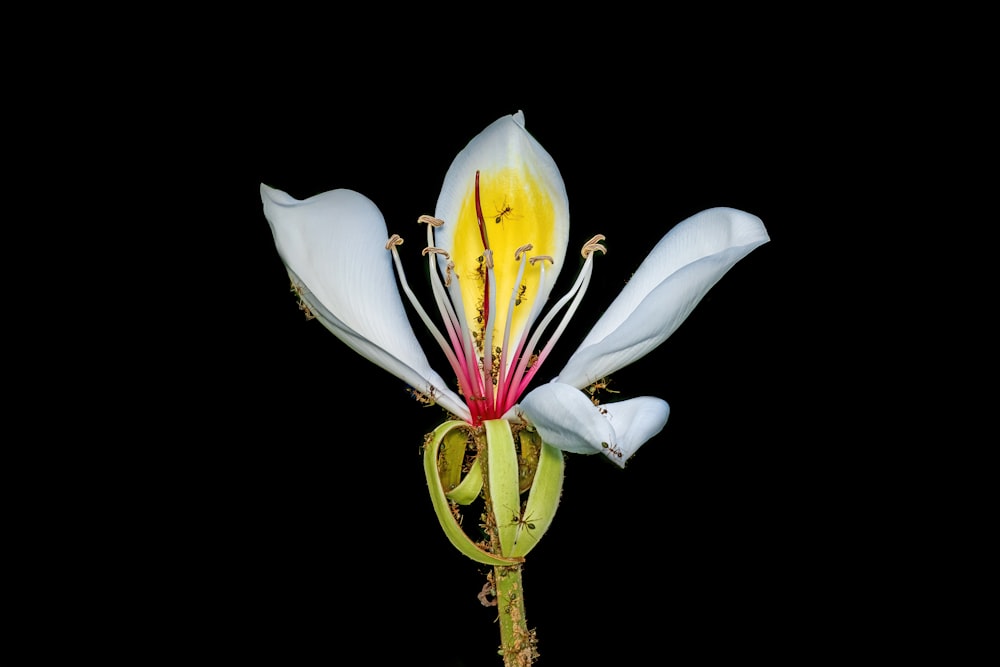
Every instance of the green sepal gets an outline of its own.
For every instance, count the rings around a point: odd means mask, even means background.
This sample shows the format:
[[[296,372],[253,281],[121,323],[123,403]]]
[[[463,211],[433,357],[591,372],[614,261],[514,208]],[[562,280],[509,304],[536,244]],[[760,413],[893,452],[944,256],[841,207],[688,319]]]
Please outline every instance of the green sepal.
[[[519,514],[520,504],[518,458],[510,423],[505,420],[488,420],[483,423],[486,439],[488,489],[501,548],[501,553],[505,556],[509,556],[514,548],[519,525],[516,518]]]
[[[467,424],[465,429],[455,428],[448,431],[442,439],[438,464],[438,468],[441,479],[441,483],[448,499],[463,505],[468,505],[478,497],[483,487],[482,469],[477,457],[474,461],[469,471],[463,476],[462,469],[464,465],[471,432],[471,428]]]
[[[565,462],[563,452],[557,448],[542,442],[538,464],[523,514],[515,521],[518,532],[513,548],[509,551],[505,550],[504,555],[515,557],[523,557],[537,544],[552,522],[561,497]],[[521,432],[522,439],[526,433]]]
[[[526,429],[520,429],[517,434],[517,438],[519,445],[519,490],[522,495],[530,489],[538,465],[542,442],[541,438],[537,432]]]
[[[483,487],[483,480],[482,467],[477,456],[465,477],[450,491],[446,493],[448,499],[462,505],[468,505],[478,498]]]
[[[441,444],[448,434],[458,429],[469,429],[465,421],[453,420],[440,425],[425,441],[424,454],[424,467],[430,498],[441,527],[452,544],[462,553],[471,559],[484,564],[495,566],[511,565],[522,562],[522,559],[510,559],[496,556],[482,549],[467,536],[452,513],[442,484],[438,466],[438,453]]]
[[[454,490],[460,484],[462,477],[462,468],[464,461],[471,428],[467,424],[465,428],[453,428],[447,431],[442,438],[438,458],[438,468],[442,487],[447,494]]]

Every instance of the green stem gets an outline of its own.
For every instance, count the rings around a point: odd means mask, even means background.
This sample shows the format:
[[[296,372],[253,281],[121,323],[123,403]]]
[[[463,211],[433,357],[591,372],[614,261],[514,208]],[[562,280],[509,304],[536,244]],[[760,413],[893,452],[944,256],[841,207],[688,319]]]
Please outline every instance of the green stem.
[[[521,564],[507,566],[494,566],[494,580],[501,635],[501,648],[500,653],[503,657],[505,667],[529,667],[538,655],[535,649],[536,641],[535,632],[528,629],[525,614],[521,569]]]
[[[508,422],[489,422],[477,433],[477,449],[484,466],[483,496],[485,503],[486,528],[491,553],[502,555],[501,522],[494,507],[498,494],[501,499],[512,494],[514,499],[507,499],[507,509],[519,504],[518,491],[518,468],[512,435]],[[503,658],[504,667],[530,667],[537,656],[535,632],[528,629],[525,613],[524,599],[521,570],[522,562],[494,566],[493,581],[501,635],[500,654]]]

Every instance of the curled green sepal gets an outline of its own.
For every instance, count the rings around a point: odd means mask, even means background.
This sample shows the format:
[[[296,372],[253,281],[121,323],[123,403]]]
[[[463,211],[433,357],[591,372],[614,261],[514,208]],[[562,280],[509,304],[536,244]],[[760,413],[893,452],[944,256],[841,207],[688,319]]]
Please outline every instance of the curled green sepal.
[[[505,420],[485,420],[483,426],[485,431],[487,463],[485,467],[488,480],[488,490],[501,547],[501,554],[509,557],[514,548],[519,526],[517,519],[520,507],[519,477],[517,453],[510,423]]]
[[[548,528],[552,521],[561,497],[565,461],[562,450],[542,442],[538,465],[523,514],[516,519],[518,533],[512,550],[504,554],[513,557],[523,557],[536,545]],[[520,434],[521,439],[527,437],[527,431]]]
[[[458,550],[472,560],[492,566],[501,566],[521,563],[522,559],[511,559],[496,556],[480,548],[466,535],[452,513],[442,485],[437,463],[439,448],[445,437],[456,429],[465,429],[469,427],[464,421],[452,420],[440,425],[429,437],[425,443],[424,454],[424,468],[432,504],[440,524],[447,537]]]
[[[483,486],[483,480],[482,469],[478,457],[473,463],[469,471],[461,480],[450,492],[446,493],[446,497],[450,500],[462,505],[468,505],[478,498]]]
[[[448,499],[466,506],[478,498],[483,486],[482,468],[477,457],[469,471],[463,476],[462,471],[471,435],[471,428],[467,424],[465,428],[454,428],[446,432],[442,438],[438,458],[438,469],[442,486]]]

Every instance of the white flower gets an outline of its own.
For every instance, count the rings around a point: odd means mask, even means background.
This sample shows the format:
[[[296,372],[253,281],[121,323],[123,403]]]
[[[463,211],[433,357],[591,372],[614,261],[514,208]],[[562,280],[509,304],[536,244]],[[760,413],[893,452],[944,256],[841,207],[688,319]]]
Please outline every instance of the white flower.
[[[447,172],[434,215],[420,217],[427,225],[426,249],[436,310],[434,318],[420,305],[405,279],[397,248],[403,241],[388,232],[381,212],[367,197],[349,190],[333,190],[301,201],[262,183],[261,197],[277,248],[305,308],[350,347],[457,417],[475,426],[492,419],[523,420],[538,431],[544,442],[572,453],[603,453],[620,465],[665,425],[670,409],[662,399],[646,397],[596,405],[583,389],[649,353],[675,330],[708,291],[738,260],[769,239],[759,218],[731,208],[707,209],[677,225],[659,242],[553,381],[525,393],[579,304],[589,282],[602,235],[590,240],[583,247],[584,264],[570,291],[546,310],[551,289],[566,258],[569,230],[568,197],[555,161],[525,129],[521,111],[493,122],[458,154]],[[458,383],[455,390],[430,365],[407,319],[397,282],[438,342]]]

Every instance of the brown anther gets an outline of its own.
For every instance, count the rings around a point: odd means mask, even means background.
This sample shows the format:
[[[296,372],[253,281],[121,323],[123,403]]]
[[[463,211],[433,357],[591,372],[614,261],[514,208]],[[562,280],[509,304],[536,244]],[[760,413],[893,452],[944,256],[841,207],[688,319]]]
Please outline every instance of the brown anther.
[[[606,248],[598,242],[605,240],[605,236],[601,234],[597,234],[586,243],[583,247],[581,253],[584,258],[586,258],[592,253],[596,251],[602,252],[602,254],[606,254]]]
[[[416,222],[421,223],[426,223],[431,225],[435,227],[439,227],[445,224],[443,220],[427,215],[421,215]]]
[[[431,246],[432,247],[425,247],[422,251],[422,256],[432,253],[437,254],[443,254],[446,258],[450,258],[449,254],[443,249]]]
[[[522,255],[533,248],[532,244],[527,244],[518,248],[515,252],[515,260],[520,261]]]
[[[454,262],[449,260],[446,265],[446,271],[445,282],[444,280],[445,285],[450,287],[453,274],[453,270],[455,266]]]
[[[529,258],[529,263],[533,265],[539,261],[546,260],[553,264],[554,264],[554,260],[551,256],[545,255],[540,255]]]
[[[494,267],[493,257],[493,253],[491,249],[484,249],[484,261],[488,269],[493,269]]]
[[[394,234],[389,237],[384,249],[390,250],[394,246],[398,246],[403,244],[403,240],[398,234]]]

